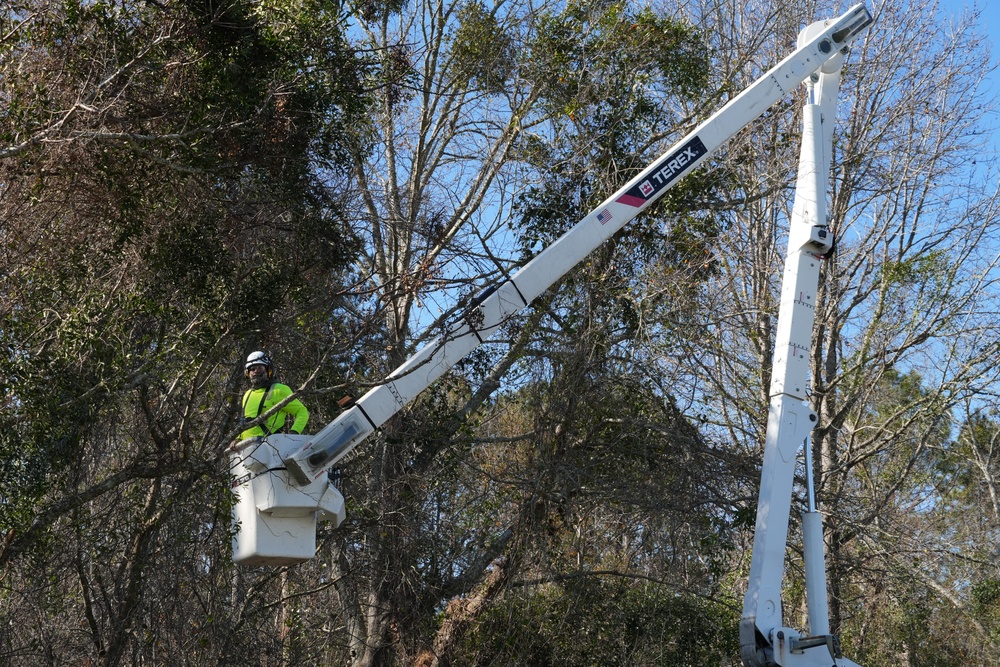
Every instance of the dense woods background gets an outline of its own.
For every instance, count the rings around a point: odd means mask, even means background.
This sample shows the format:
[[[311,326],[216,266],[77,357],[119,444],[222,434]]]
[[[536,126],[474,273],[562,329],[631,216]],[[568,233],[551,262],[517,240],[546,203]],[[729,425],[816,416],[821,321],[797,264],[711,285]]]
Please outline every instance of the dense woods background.
[[[678,2],[411,0],[11,0],[0,15],[0,665],[733,665],[754,520],[780,269],[798,147],[800,91],[783,101],[589,259],[344,462],[342,485],[350,516],[339,530],[322,529],[316,561],[280,570],[232,565],[227,443],[237,434],[243,357],[266,348],[312,411],[312,432],[337,415],[342,396],[359,395],[418,348],[476,292],[507,275],[790,50],[801,27],[847,9],[840,3],[701,0]],[[876,25],[848,57],[837,128],[832,214],[838,250],[825,264],[813,355],[813,407],[822,417],[813,439],[829,561],[832,620],[849,656],[866,667],[1000,665],[1000,324],[998,164],[982,132],[996,106],[982,79],[993,67],[976,13],[953,15],[932,4],[875,2]],[[793,625],[803,626],[803,586],[793,524],[785,603]]]

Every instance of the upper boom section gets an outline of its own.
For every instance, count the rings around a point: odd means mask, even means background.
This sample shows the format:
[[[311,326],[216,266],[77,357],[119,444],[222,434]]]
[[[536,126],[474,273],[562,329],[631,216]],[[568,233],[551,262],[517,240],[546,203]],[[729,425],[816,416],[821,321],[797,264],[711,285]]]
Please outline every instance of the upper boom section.
[[[326,471],[455,364],[491,336],[509,316],[522,309],[661,196],[671,186],[720,148],[722,144],[841,52],[873,21],[865,6],[859,3],[810,39],[691,132],[498,287],[485,293],[442,335],[425,346],[386,379],[385,383],[370,390],[342,415],[322,429],[304,448],[284,460],[291,475],[303,486]]]

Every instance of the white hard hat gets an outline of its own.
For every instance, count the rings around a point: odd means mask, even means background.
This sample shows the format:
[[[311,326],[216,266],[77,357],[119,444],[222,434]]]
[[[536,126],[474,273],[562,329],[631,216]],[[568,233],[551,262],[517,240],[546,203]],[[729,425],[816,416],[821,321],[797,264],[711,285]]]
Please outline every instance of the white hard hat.
[[[247,356],[245,366],[245,374],[249,376],[249,370],[251,366],[258,365],[263,365],[266,367],[269,377],[272,372],[272,363],[269,357],[263,351],[256,351]]]

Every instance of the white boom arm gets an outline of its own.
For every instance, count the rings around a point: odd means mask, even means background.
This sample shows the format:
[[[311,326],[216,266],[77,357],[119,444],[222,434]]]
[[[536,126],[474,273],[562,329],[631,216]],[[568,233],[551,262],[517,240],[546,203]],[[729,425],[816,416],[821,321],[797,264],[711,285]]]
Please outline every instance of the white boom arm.
[[[832,58],[807,81],[807,99],[803,109],[802,140],[776,334],[763,465],[751,565],[740,630],[742,661],[749,667],[831,667],[859,667],[841,655],[838,639],[830,634],[821,517],[816,510],[813,492],[809,435],[818,420],[806,402],[817,288],[822,260],[832,249],[833,239],[827,227],[826,199],[830,176],[833,128],[842,57]],[[802,515],[808,617],[811,636],[802,638],[795,630],[782,626],[781,588],[795,467],[799,448],[805,448],[809,507]],[[799,36],[800,43],[826,27],[822,22],[807,27]]]
[[[509,316],[525,307],[659,197],[680,178],[691,171],[737,132],[749,124],[831,59],[841,57],[842,50],[872,22],[872,16],[861,3],[813,34],[796,50],[695,129],[502,284],[482,295],[443,335],[432,341],[386,378],[385,383],[370,390],[351,407],[313,437],[309,443],[283,460],[291,477],[303,487],[319,477],[470,352],[487,340]]]

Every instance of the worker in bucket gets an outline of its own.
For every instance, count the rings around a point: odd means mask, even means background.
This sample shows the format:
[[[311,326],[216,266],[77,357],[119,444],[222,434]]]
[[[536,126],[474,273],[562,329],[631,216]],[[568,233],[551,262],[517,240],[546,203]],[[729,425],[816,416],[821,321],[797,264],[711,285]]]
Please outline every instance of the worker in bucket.
[[[273,364],[270,358],[262,351],[255,351],[248,356],[245,363],[245,376],[252,386],[244,394],[242,401],[244,421],[249,423],[265,413],[292,394],[291,388],[275,380]],[[289,417],[293,420],[289,430],[299,435],[303,432],[309,417],[309,411],[299,399],[292,399],[262,423],[242,432],[240,440],[263,436],[284,431]]]

